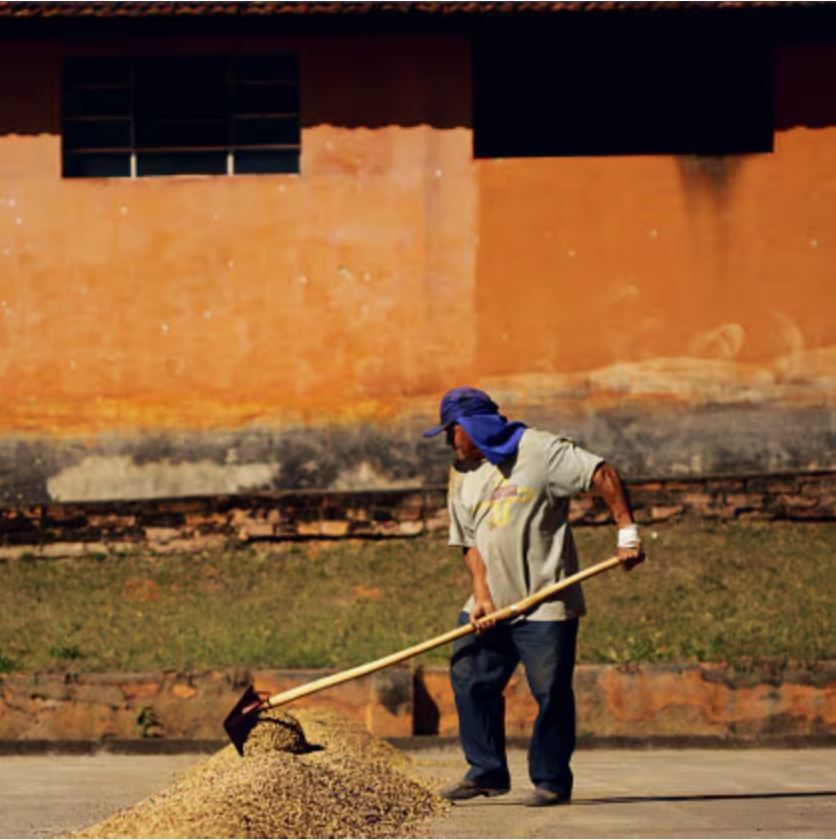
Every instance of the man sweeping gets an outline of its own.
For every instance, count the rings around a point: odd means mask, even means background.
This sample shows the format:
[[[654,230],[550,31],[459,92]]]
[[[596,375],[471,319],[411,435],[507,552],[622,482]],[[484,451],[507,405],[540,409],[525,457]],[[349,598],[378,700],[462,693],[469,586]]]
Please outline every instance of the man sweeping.
[[[485,617],[579,571],[576,551],[568,521],[570,497],[589,490],[603,497],[618,528],[617,555],[627,571],[645,559],[628,496],[616,470],[600,457],[585,450],[566,438],[507,420],[487,393],[467,386],[451,390],[441,400],[439,425],[424,434],[427,438],[444,432],[457,457],[449,480],[450,545],[462,547],[464,560],[472,580],[472,594],[458,621],[473,624],[476,633],[457,640],[452,654],[451,675],[460,723],[460,739],[470,769],[463,780],[443,790],[441,796],[453,801],[508,793],[511,783],[506,757],[503,691],[520,661],[539,709],[529,748],[529,773],[534,789],[526,805],[547,806],[570,803],[574,783],[570,765],[576,738],[573,680],[579,619],[586,613],[580,583],[564,589],[526,615],[510,623],[495,624]]]

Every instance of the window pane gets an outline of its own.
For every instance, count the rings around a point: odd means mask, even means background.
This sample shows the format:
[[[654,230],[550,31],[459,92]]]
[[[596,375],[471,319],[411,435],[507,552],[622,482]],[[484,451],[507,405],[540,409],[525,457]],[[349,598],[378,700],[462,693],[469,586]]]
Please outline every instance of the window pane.
[[[65,149],[130,149],[131,143],[130,120],[82,120],[80,121],[68,121],[64,123],[63,136],[63,144]]]
[[[127,86],[129,82],[129,60],[122,58],[75,58],[66,60],[63,75],[65,88],[73,88],[81,86]]]
[[[226,120],[156,120],[146,116],[137,119],[136,142],[139,148],[155,148],[227,146],[228,142]]]
[[[63,176],[68,178],[81,177],[130,177],[130,155],[126,153],[118,154],[76,154],[72,153],[64,155],[64,165]]]
[[[234,114],[295,114],[300,112],[300,102],[299,87],[287,85],[255,85],[236,88],[233,96],[231,109]]]
[[[293,150],[280,150],[236,151],[234,162],[234,174],[285,173],[289,174],[300,173],[300,155],[299,150]]]
[[[177,59],[149,59],[137,62],[135,77],[135,100],[137,113],[159,118],[208,117],[222,118],[226,112],[226,70],[222,58],[182,57]]]
[[[162,152],[158,153],[146,152],[137,153],[137,176],[195,175],[221,175],[227,173],[227,157],[225,152]]]
[[[234,146],[272,145],[298,145],[300,141],[300,127],[298,119],[294,117],[271,118],[267,117],[256,117],[252,118],[240,118],[235,121]]]
[[[96,88],[72,90],[66,92],[63,101],[63,113],[65,117],[88,116],[130,116],[130,100],[129,89],[125,88]]]

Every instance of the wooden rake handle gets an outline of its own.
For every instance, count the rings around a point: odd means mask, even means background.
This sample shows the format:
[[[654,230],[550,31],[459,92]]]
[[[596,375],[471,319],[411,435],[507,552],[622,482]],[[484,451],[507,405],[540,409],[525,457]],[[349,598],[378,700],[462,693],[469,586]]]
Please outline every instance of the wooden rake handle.
[[[319,679],[298,687],[267,698],[260,707],[264,709],[276,707],[334,686],[365,676],[449,643],[474,632],[472,624],[466,624],[437,637],[377,660]],[[582,581],[619,565],[621,561],[617,556],[611,558],[553,584],[526,598],[517,603],[492,613],[484,618],[499,622],[514,618],[527,612],[532,608],[562,590]]]

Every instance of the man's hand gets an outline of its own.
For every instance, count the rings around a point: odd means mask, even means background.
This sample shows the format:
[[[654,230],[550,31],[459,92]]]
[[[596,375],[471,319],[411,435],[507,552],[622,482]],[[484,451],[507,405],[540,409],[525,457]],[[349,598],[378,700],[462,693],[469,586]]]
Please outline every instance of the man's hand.
[[[497,611],[492,600],[489,596],[488,598],[477,601],[470,615],[470,621],[477,635],[495,626],[497,620],[486,618]]]
[[[639,544],[638,546],[627,548],[618,548],[616,554],[620,561],[624,570],[628,572],[646,559],[643,547]]]

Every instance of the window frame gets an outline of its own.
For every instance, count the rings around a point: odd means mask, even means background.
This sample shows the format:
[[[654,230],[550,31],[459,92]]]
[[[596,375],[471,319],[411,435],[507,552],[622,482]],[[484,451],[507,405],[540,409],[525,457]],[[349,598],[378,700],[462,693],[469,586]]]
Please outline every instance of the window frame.
[[[301,73],[297,50],[239,54],[91,55],[67,56],[62,65],[61,105],[62,139],[62,179],[232,176],[276,174],[292,175],[301,173]],[[216,136],[201,140],[200,125]],[[199,129],[186,143],[176,133],[192,133]],[[216,72],[200,78],[200,68]]]

